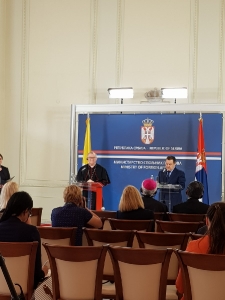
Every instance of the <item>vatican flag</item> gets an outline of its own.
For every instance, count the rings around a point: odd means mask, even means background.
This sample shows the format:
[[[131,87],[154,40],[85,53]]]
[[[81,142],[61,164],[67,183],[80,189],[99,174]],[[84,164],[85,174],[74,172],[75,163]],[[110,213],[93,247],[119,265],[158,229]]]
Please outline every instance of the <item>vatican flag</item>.
[[[84,142],[83,155],[82,165],[88,164],[87,163],[87,158],[88,154],[91,150],[91,139],[90,124],[90,120],[89,115],[86,120],[86,129]]]

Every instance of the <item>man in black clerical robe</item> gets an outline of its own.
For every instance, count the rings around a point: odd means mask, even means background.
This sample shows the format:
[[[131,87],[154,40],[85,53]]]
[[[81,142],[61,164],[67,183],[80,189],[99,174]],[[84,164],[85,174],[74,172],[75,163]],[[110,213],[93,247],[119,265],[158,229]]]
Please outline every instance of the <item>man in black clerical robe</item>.
[[[88,158],[88,164],[85,165],[80,168],[77,174],[76,179],[78,182],[98,182],[105,186],[108,184],[110,184],[110,180],[107,172],[105,168],[100,165],[96,163],[97,159],[97,154],[96,156],[95,152],[91,151],[88,155],[87,160]],[[86,198],[87,204],[91,203],[88,205],[90,209],[96,209],[96,193],[94,192],[90,192],[86,190],[83,190],[83,196]]]

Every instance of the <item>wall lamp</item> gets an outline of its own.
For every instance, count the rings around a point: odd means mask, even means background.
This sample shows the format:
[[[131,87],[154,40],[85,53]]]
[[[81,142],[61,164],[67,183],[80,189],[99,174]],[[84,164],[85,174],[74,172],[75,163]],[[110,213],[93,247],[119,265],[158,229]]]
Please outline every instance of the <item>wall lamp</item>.
[[[161,92],[162,98],[168,98],[166,99],[172,98],[170,99],[175,99],[175,103],[176,103],[176,99],[179,98],[187,98],[187,88],[161,88]]]
[[[132,87],[129,87],[125,88],[109,88],[108,91],[110,100],[111,99],[116,99],[114,98],[121,99],[121,104],[123,104],[123,99],[125,98],[129,99],[127,98],[133,98],[133,89]]]

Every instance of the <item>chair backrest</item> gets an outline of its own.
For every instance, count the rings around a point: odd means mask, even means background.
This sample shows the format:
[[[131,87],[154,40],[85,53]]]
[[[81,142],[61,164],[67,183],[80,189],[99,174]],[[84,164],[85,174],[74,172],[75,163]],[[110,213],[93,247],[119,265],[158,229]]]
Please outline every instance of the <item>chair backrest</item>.
[[[0,242],[0,254],[4,257],[6,266],[13,283],[17,283],[21,286],[25,296],[28,297],[25,299],[31,299],[34,289],[34,274],[36,257],[36,253],[38,245],[38,242],[28,242],[30,243],[24,242]],[[11,300],[11,295],[8,286],[4,277],[2,271],[0,271],[0,299]],[[15,288],[18,294],[20,294],[20,290],[17,285]]]
[[[40,234],[42,246],[41,245],[42,263],[43,265],[48,259],[48,257],[45,248],[43,247],[43,243],[58,245],[73,245],[75,244],[75,240],[77,228],[73,227],[69,228],[62,227],[64,228],[58,227],[46,227],[38,226],[37,228]]]
[[[88,244],[90,246],[99,246],[107,244],[114,246],[129,247],[131,247],[133,242],[134,235],[134,231],[115,230],[110,230],[108,231],[106,230],[90,229],[84,228],[84,232],[87,238]],[[104,266],[103,277],[104,279],[113,281],[114,279],[114,275],[112,263],[108,253],[107,252]]]
[[[160,300],[165,300],[166,293],[167,275],[170,257],[173,249],[160,250],[124,248],[110,246],[108,249],[113,262],[117,297],[118,300],[128,299],[131,300],[143,299]]]
[[[171,221],[175,221],[192,222],[205,222],[205,219],[206,215],[204,214],[190,214],[174,213],[168,213],[169,219]]]
[[[97,216],[105,218],[116,218],[116,216],[117,212],[115,211],[105,211],[93,210],[93,211]]]
[[[42,212],[43,208],[32,208],[32,212],[31,221],[32,225],[36,226],[40,226],[41,224],[41,220]]]
[[[107,220],[109,220],[112,230],[132,230],[153,231],[154,225],[154,220],[133,220],[115,219],[110,218]]]
[[[188,222],[170,221],[166,221],[156,220],[157,226],[157,232],[162,232],[181,233],[185,233],[192,232],[196,233],[198,229],[204,225],[204,223],[202,222]]]
[[[196,240],[201,238],[204,236],[200,234],[196,234],[192,233],[190,236],[192,240]],[[181,248],[181,250],[182,250],[182,249]]]
[[[153,233],[147,232],[136,232],[137,239],[139,244],[140,248],[161,249],[173,248],[174,249],[184,250],[186,249],[189,237],[189,234],[185,233],[161,233],[157,232]],[[178,261],[175,254],[173,253],[172,253],[170,261],[167,279],[167,284],[175,284],[176,279],[178,274],[179,264],[178,266]]]
[[[180,250],[175,251],[178,258],[182,271],[182,275],[184,290],[184,294],[185,300],[210,300],[214,299],[219,300],[224,300],[225,296],[225,255],[201,254],[180,251]]]
[[[105,230],[111,230],[111,227],[109,223],[108,218],[116,218],[117,212],[115,211],[105,211],[93,210],[94,213],[100,217],[102,221],[103,227],[102,229]]]
[[[104,263],[107,247],[102,246],[98,247],[72,246],[60,246],[44,244],[50,262],[53,286],[53,291],[54,299],[71,299],[75,300],[90,299],[94,299],[96,300],[101,299],[102,281]]]

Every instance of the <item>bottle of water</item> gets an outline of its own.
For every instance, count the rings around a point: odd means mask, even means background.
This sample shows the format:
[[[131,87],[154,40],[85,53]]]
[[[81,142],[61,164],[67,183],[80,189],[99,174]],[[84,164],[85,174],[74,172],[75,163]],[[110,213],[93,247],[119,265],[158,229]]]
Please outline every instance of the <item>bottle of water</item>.
[[[151,174],[150,179],[154,180],[154,176],[152,175]]]

